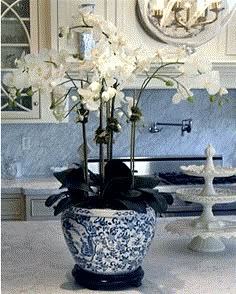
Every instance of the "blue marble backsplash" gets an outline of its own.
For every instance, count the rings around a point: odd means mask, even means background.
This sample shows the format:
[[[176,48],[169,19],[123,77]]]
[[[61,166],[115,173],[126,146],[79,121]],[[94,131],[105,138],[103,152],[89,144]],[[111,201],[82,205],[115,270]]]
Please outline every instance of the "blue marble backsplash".
[[[145,119],[145,127],[140,127],[137,132],[136,151],[136,156],[149,157],[199,155],[203,155],[207,144],[212,143],[216,150],[216,153],[223,156],[224,166],[236,166],[236,89],[229,90],[230,103],[224,105],[222,108],[208,102],[208,96],[205,91],[199,90],[194,91],[196,98],[195,103],[182,102],[176,105],[171,104],[171,98],[174,92],[173,90],[147,90],[142,99],[141,103]],[[69,123],[51,124],[2,124],[1,131],[2,143],[1,141],[2,150],[1,154],[2,172],[3,178],[5,174],[5,163],[10,160],[17,160],[20,164],[22,168],[22,176],[47,176],[52,175],[51,166],[69,166],[75,162],[80,162],[78,148],[82,142],[81,138],[80,125],[75,124],[72,117]],[[176,123],[180,123],[184,119],[189,119],[190,117],[193,121],[192,131],[181,137],[181,127],[177,127],[163,126],[161,132],[153,134],[147,130],[153,122]],[[114,146],[114,156],[129,156],[129,136],[128,129],[124,120],[123,126],[125,130],[119,135],[119,139]],[[98,147],[93,144],[93,135],[96,125],[94,120],[89,127],[89,139],[91,150],[90,157],[96,157],[98,153]],[[22,138],[26,137],[30,139],[30,146],[29,150],[22,150]],[[131,90],[127,90],[127,94],[132,94]]]

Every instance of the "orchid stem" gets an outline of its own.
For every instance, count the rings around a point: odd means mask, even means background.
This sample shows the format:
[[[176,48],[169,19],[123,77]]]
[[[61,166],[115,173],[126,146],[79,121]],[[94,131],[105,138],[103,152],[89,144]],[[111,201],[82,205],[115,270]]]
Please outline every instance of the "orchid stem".
[[[107,145],[107,160],[110,161],[112,157],[112,131],[109,131],[109,141]],[[111,116],[110,102],[109,100],[106,104],[106,115],[107,121]],[[108,121],[107,122],[108,124]]]
[[[131,138],[130,155],[130,167],[132,175],[132,188],[134,188],[134,162],[135,146],[135,129],[136,125],[135,122],[131,122]]]
[[[104,145],[105,144],[101,143],[99,145],[99,172],[101,176],[101,188],[103,187],[102,186],[104,182]],[[100,119],[99,117],[100,123],[100,129],[104,128],[103,127],[103,102],[101,97],[100,100]],[[102,189],[101,189],[100,189],[101,192]]]
[[[134,188],[134,164],[135,148],[135,131],[136,125],[135,121],[131,121],[131,136],[130,153],[130,166],[132,177],[132,188]],[[135,106],[136,90],[137,89],[134,89],[133,98],[133,107]]]
[[[82,126],[83,139],[83,143],[84,159],[84,175],[85,183],[88,184],[88,159],[87,144],[86,127],[86,123],[84,122],[83,121]]]

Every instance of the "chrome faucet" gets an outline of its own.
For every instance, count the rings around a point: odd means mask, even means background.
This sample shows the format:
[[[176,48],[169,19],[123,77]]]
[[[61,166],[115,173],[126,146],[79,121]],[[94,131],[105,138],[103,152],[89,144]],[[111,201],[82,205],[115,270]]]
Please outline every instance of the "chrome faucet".
[[[183,137],[185,132],[190,133],[192,128],[192,119],[186,119],[181,121],[183,122],[181,123],[162,123],[154,122],[152,126],[149,129],[150,132],[152,133],[156,133],[160,132],[163,128],[158,127],[161,126],[181,126],[181,134]]]
[[[187,120],[182,120],[182,124],[181,131],[182,136],[183,136],[185,131],[188,133],[190,133],[192,128],[192,119],[185,119]]]

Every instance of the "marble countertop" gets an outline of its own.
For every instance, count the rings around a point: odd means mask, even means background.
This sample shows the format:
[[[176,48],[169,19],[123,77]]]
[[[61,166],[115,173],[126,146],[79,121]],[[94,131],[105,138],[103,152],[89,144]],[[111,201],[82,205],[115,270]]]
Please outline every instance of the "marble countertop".
[[[55,189],[56,190],[58,191],[58,190],[61,185],[60,183],[57,179],[52,177],[50,178],[33,177],[31,178],[21,178],[12,180],[6,179],[2,179],[1,182],[1,192],[4,193],[23,193],[27,195],[29,194],[33,194],[37,193],[44,194],[53,193]]]
[[[1,182],[1,192],[4,193],[24,193],[25,195],[36,194],[45,194],[57,192],[52,190],[58,190],[61,185],[59,181],[56,178],[52,177],[47,178],[39,177],[32,177],[30,178],[22,178],[10,180],[8,179],[2,179]],[[170,186],[163,185],[155,187],[161,191],[159,192],[172,192],[181,187],[182,186]]]
[[[190,238],[185,236],[172,235],[164,229],[167,223],[177,218],[160,218],[157,223],[156,234],[153,242],[143,264],[143,268],[145,273],[142,286],[124,291],[118,291],[112,292],[87,290],[75,284],[71,271],[74,265],[74,262],[65,243],[61,228],[60,221],[43,221],[39,222],[33,221],[27,222],[23,221],[19,222],[2,222],[2,293],[7,294],[17,294],[21,293],[30,294],[67,294],[71,293],[92,294],[96,293],[133,294],[213,294],[230,294],[236,293],[236,239],[223,240],[226,246],[225,251],[214,253],[202,253],[191,251],[187,248]],[[236,221],[236,215],[229,218]]]

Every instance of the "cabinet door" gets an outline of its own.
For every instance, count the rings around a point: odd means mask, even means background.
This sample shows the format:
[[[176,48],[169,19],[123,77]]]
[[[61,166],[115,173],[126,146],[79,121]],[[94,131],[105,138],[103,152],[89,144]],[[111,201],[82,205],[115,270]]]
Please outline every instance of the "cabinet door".
[[[236,13],[235,11],[227,27],[227,36],[226,47],[226,51],[227,55],[234,55],[236,60]]]
[[[1,197],[1,219],[4,220],[24,220],[25,218],[25,205],[23,196],[19,194],[8,194],[4,195],[4,193]]]
[[[38,48],[38,11],[37,13],[38,5],[37,0],[1,0],[1,61],[1,73],[3,78],[6,73],[13,71],[14,70],[15,64],[15,60],[25,53],[37,52]],[[39,95],[29,96],[25,93],[15,99],[12,99],[6,87],[2,83],[1,90],[1,110],[3,119],[14,119],[39,118],[40,113],[39,100]]]
[[[27,195],[26,198],[26,220],[56,220],[60,219],[60,215],[56,216],[55,218],[54,214],[54,209],[51,207],[47,207],[45,206],[45,202],[48,197],[48,195],[44,195],[43,194],[39,195]]]
[[[68,27],[72,25],[74,16],[78,16],[79,9],[85,9],[88,11],[94,12],[96,14],[102,15],[105,19],[109,19],[111,21],[115,22],[115,4],[116,0],[80,0],[82,1],[74,0],[51,0],[51,33],[52,37],[51,40],[53,48],[58,50],[63,49],[69,49],[69,45],[67,42],[66,38],[58,38],[58,32],[60,27]],[[88,36],[82,34],[80,37],[80,44],[84,51],[90,45],[91,39],[88,38]]]

